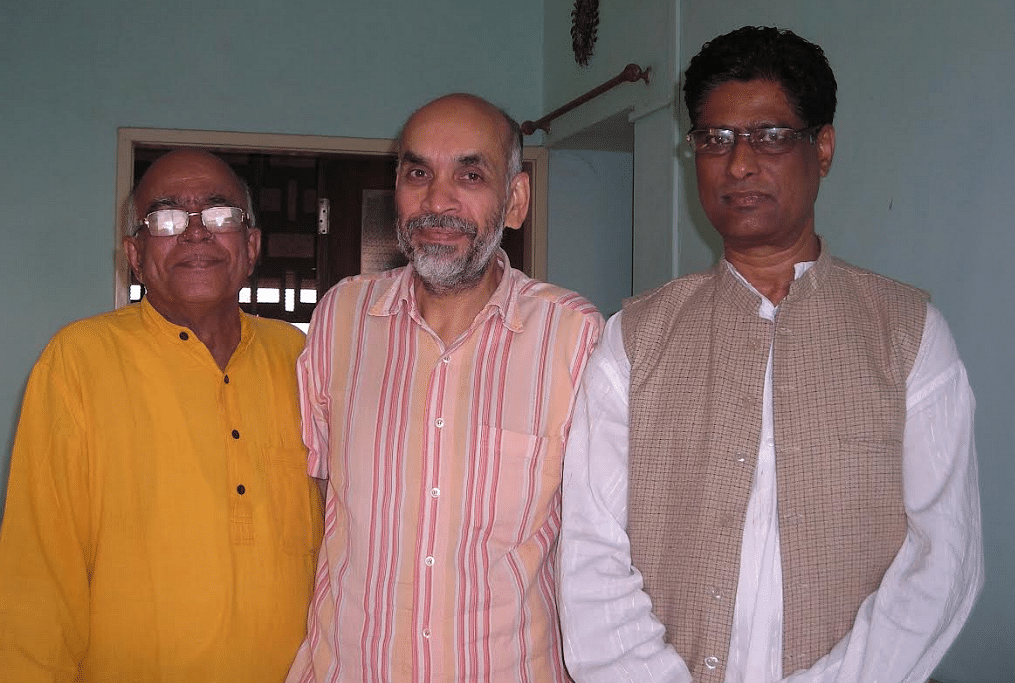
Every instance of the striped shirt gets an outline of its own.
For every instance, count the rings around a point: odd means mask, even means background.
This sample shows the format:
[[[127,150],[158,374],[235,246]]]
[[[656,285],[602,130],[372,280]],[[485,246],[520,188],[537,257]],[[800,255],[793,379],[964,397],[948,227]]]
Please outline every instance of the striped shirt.
[[[414,292],[412,267],[347,279],[327,293],[316,309],[305,350],[298,365],[310,475],[327,480],[325,532],[306,638],[291,669],[288,681],[379,683],[445,681],[550,683],[568,680],[563,668],[555,600],[554,555],[560,524],[560,488],[563,452],[579,380],[604,325],[600,314],[582,296],[512,271],[502,251],[503,276],[493,296],[465,333],[446,346],[421,317]]]

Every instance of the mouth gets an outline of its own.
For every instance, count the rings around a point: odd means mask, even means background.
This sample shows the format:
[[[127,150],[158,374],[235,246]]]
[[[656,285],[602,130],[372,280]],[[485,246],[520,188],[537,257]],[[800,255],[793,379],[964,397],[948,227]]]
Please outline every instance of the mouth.
[[[772,200],[772,196],[760,191],[734,191],[722,195],[722,199],[723,203],[735,209],[752,209],[766,204]]]
[[[222,263],[223,259],[211,255],[203,254],[196,254],[185,257],[176,263],[178,267],[194,269],[204,269],[216,267]]]
[[[451,230],[439,228],[422,228],[412,232],[412,237],[419,240],[432,243],[453,243],[465,239],[471,238],[473,234],[467,231]]]

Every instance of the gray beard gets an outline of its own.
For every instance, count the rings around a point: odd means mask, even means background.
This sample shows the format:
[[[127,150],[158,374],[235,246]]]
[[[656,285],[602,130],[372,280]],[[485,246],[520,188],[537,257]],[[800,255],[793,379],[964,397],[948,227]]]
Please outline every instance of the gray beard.
[[[477,224],[457,217],[428,214],[414,218],[405,223],[397,222],[396,232],[401,250],[412,264],[426,290],[432,294],[443,295],[464,291],[475,287],[481,280],[500,245],[504,229],[502,208],[500,215],[493,217],[499,227],[484,238],[478,237],[479,231]],[[470,237],[471,241],[464,254],[456,257],[457,247],[445,244],[422,244],[415,247],[411,241],[412,234],[421,229],[435,227],[454,230]]]

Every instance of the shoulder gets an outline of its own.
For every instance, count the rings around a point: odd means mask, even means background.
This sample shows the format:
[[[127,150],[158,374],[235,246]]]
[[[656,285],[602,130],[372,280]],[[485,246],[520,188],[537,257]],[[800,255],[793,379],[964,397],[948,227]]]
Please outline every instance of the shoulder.
[[[275,319],[251,316],[244,313],[256,337],[264,343],[293,351],[297,353],[301,350],[305,342],[305,337],[302,331],[289,323]]]
[[[340,305],[345,305],[351,302],[367,299],[374,301],[390,291],[393,287],[397,287],[401,277],[405,271],[405,267],[374,273],[358,274],[344,278],[330,288],[321,298],[315,310],[328,310]]]
[[[132,304],[117,309],[74,321],[63,326],[52,338],[47,347],[78,348],[87,349],[94,347],[97,342],[105,341],[110,342],[144,329],[143,321],[140,312],[140,304]]]
[[[557,285],[533,279],[514,269],[511,274],[516,280],[517,294],[519,301],[541,303],[547,306],[568,311],[580,316],[602,319],[598,309],[581,294]]]
[[[928,292],[914,286],[857,266],[836,257],[830,257],[830,272],[835,276],[844,277],[864,285],[874,293],[905,297],[925,305],[930,299]]]
[[[654,318],[661,317],[667,320],[672,319],[674,312],[681,308],[689,299],[704,291],[708,291],[716,281],[717,270],[714,268],[708,271],[690,274],[676,278],[656,288],[628,298],[623,302],[624,320],[623,326],[626,328],[632,325],[641,325]],[[724,267],[721,263],[718,267]]]
[[[63,326],[46,343],[33,369],[33,374],[45,373],[51,371],[61,374],[73,374],[85,377],[103,373],[110,360],[121,355],[124,346],[131,343],[131,339],[144,334],[144,326],[139,313],[139,304],[133,304],[118,309],[74,321]]]

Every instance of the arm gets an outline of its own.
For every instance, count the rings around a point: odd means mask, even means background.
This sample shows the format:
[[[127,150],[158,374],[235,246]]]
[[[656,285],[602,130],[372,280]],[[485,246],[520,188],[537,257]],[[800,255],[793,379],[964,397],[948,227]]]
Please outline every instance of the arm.
[[[922,344],[908,382],[903,471],[904,498],[909,524],[907,536],[877,591],[863,601],[851,631],[825,656],[809,669],[786,677],[786,683],[848,683],[877,680],[924,683],[951,644],[970,613],[983,582],[982,538],[973,427],[974,399],[947,324],[937,310],[929,306]]]
[[[690,683],[690,675],[681,657],[663,639],[664,627],[652,614],[651,598],[643,591],[641,575],[631,563],[629,538],[626,533],[627,493],[627,451],[628,447],[627,406],[629,364],[623,349],[619,314],[609,320],[602,341],[593,354],[581,384],[565,456],[563,480],[563,518],[558,557],[558,589],[565,658],[570,675],[579,683],[663,682]]]
[[[87,647],[89,632],[89,577],[90,566],[87,449],[80,409],[64,368],[53,359],[56,354],[51,346],[33,370],[27,386],[14,445],[6,506],[0,538],[0,680],[26,683],[48,681],[73,681]]]
[[[308,474],[315,479],[324,501],[327,494],[327,481],[329,477],[329,462],[328,458],[331,368],[330,358],[333,339],[333,312],[335,297],[326,295],[314,311],[304,349],[298,358],[296,367],[302,423],[302,439],[308,450]]]

